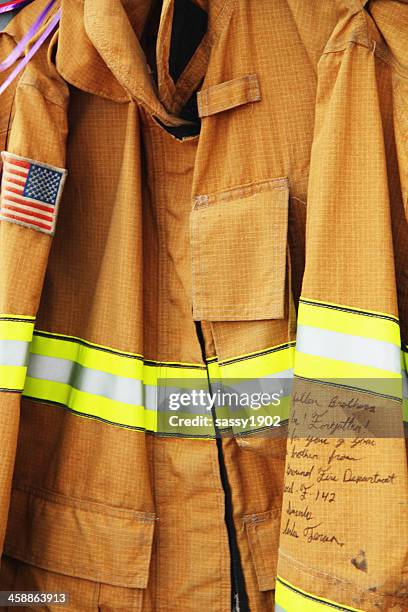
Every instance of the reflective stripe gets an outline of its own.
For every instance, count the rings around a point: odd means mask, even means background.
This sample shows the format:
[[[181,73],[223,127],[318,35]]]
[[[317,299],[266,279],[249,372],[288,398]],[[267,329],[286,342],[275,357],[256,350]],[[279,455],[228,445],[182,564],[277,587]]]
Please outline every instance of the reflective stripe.
[[[284,612],[327,612],[335,610],[349,612],[364,612],[352,607],[342,605],[325,598],[321,598],[316,595],[308,593],[285,580],[277,576],[275,596],[275,612],[279,610],[284,610]]]
[[[83,392],[68,385],[51,381],[39,380],[27,377],[24,389],[24,395],[35,398],[49,401],[63,405],[80,415],[92,417],[122,426],[157,431],[157,413],[140,406],[131,405],[115,401],[99,395],[93,395]]]
[[[295,345],[278,345],[260,353],[241,356],[231,360],[214,364],[209,368],[210,378],[218,381],[225,386],[224,391],[235,393],[260,394],[264,392],[270,394],[279,393],[281,404],[265,406],[255,409],[241,406],[231,409],[217,407],[217,417],[224,418],[237,418],[244,419],[252,416],[254,420],[251,425],[234,425],[232,429],[234,433],[240,435],[270,428],[269,421],[266,417],[280,417],[280,422],[285,422],[289,419],[290,407],[290,397],[293,381],[293,369],[295,353]],[[274,431],[279,434],[279,427],[275,427]]]
[[[121,352],[111,348],[89,343],[84,340],[61,335],[57,336],[36,331],[29,351],[36,354],[73,361],[85,367],[107,372],[115,375],[132,378],[149,379],[155,383],[158,378],[165,378],[168,373],[180,372],[180,378],[192,378],[207,377],[206,368],[204,364],[167,363],[144,361],[141,355]]]
[[[158,412],[169,413],[168,400],[170,393],[183,393],[198,386],[207,388],[208,384],[206,365],[200,364],[160,363],[144,362],[140,355],[120,352],[110,348],[92,344],[79,339],[42,332],[35,332],[32,344],[27,377],[24,389],[25,396],[61,404],[81,415],[101,419],[121,426],[138,428],[156,432],[159,425],[165,426],[166,422],[159,419]],[[190,405],[177,411],[180,416],[209,415],[204,405]],[[203,435],[211,435],[206,430]]]
[[[23,389],[27,371],[26,367],[12,366],[0,366],[0,391],[22,391]]]
[[[157,427],[163,424],[158,413],[169,413],[169,394],[174,393],[180,394],[197,387],[208,390],[207,367],[210,379],[216,384],[226,371],[230,374],[239,374],[248,378],[255,373],[259,375],[252,380],[243,382],[243,389],[239,383],[237,391],[243,391],[247,382],[252,390],[260,391],[281,389],[284,395],[290,395],[294,349],[286,345],[273,348],[260,354],[241,357],[226,365],[220,366],[215,359],[206,365],[201,364],[161,363],[144,362],[140,355],[120,352],[110,348],[91,344],[80,339],[37,331],[32,341],[28,372],[23,395],[61,404],[80,414],[102,419],[120,425],[158,431]],[[181,406],[176,413],[181,416],[210,415],[205,405]],[[281,414],[281,419],[288,419],[289,402],[283,402],[279,408],[274,410],[274,414]],[[261,372],[266,375],[259,378]]]
[[[398,322],[394,317],[367,311],[356,311],[337,305],[329,305],[301,300],[299,307],[295,373],[300,376],[313,379],[334,379],[338,378],[361,379],[379,379],[384,378],[401,379],[400,335]]]
[[[4,391],[22,391],[26,375],[30,342],[32,338],[34,326],[34,320],[32,317],[3,314],[0,317],[0,389]]]
[[[29,342],[25,342],[16,340],[0,340],[0,366],[26,366],[28,361],[29,346]]]
[[[222,372],[222,378],[252,378],[257,379],[275,375],[279,377],[281,373],[292,370],[294,361],[295,349],[294,345],[290,346],[286,345],[280,345],[269,349],[260,353],[251,354],[224,362],[220,362],[219,367]]]
[[[380,369],[389,372],[400,373],[401,369],[400,346],[380,340],[342,333],[335,331],[302,325],[299,325],[297,335],[297,351],[317,356]]]
[[[31,353],[27,375],[29,380],[25,390],[35,387],[37,391],[43,393],[43,399],[52,399],[47,391],[48,382],[63,384],[65,389],[72,388],[87,394],[102,397],[115,403],[119,403],[146,408],[151,411],[162,410],[168,410],[166,401],[171,393],[182,394],[190,387],[176,386],[169,386],[166,378],[162,381],[166,383],[164,391],[160,392],[156,386],[146,384],[143,380],[135,378],[128,378],[85,367],[75,362],[64,359],[45,356]],[[182,412],[188,414],[207,414],[205,407],[192,405],[184,407]],[[179,369],[174,369],[171,380],[180,379]],[[156,382],[161,388],[161,378]],[[61,393],[65,394],[61,387]],[[52,391],[56,389],[55,384]],[[33,383],[34,379],[38,382]]]
[[[77,363],[63,359],[31,354],[27,375],[28,377],[46,381],[51,381],[68,385],[76,389],[92,395],[101,396],[114,401],[136,406],[142,406],[144,401],[143,382],[134,378],[121,377],[108,373],[84,367]]]
[[[308,326],[337,331],[346,334],[355,334],[357,329],[359,336],[370,338],[392,343],[400,347],[400,338],[398,320],[393,316],[371,311],[360,311],[339,305],[319,302],[301,298],[299,306],[299,322]]]
[[[169,393],[182,393],[199,380],[204,389],[207,382],[207,368],[211,381],[234,379],[231,391],[271,392],[280,385],[282,392],[281,407],[267,410],[267,414],[279,414],[284,421],[289,417],[289,406],[295,351],[293,344],[276,346],[262,352],[238,357],[219,363],[215,359],[206,365],[186,363],[157,363],[144,361],[140,355],[122,352],[76,338],[39,331],[32,338],[34,319],[26,316],[2,315],[0,319],[0,389],[23,390],[25,395],[62,404],[79,413],[105,419],[120,425],[151,428],[157,423],[157,412],[166,409]],[[369,313],[367,324],[362,322],[364,314],[326,308],[321,305],[302,303],[299,313],[299,345],[296,354],[296,373],[309,378],[364,377],[375,379],[381,377],[402,379],[396,365],[398,326],[394,319]],[[203,406],[182,407],[183,414],[197,415],[208,414]],[[354,334],[327,329],[328,324],[334,324],[338,315],[339,328],[351,330],[354,320]],[[26,379],[27,352],[31,338],[28,375]],[[363,330],[375,334],[373,338],[359,334]],[[404,414],[408,421],[408,400],[404,404]],[[319,321],[319,325],[306,325],[305,321]],[[161,391],[169,384],[166,399]],[[404,353],[403,363],[408,359]]]
[[[36,332],[33,339],[30,350],[33,354],[63,359],[80,364],[84,367],[106,372],[117,376],[142,380],[148,384],[157,384],[157,378],[175,377],[196,379],[201,377],[208,378],[205,366],[201,364],[180,364],[176,363],[152,364],[145,362],[140,355],[116,351],[110,348],[92,344],[76,338],[44,334],[44,332]]]
[[[34,319],[29,319],[25,320],[15,317],[14,318],[9,315],[0,315],[0,340],[10,340],[26,342],[30,342],[32,338],[34,326]]]

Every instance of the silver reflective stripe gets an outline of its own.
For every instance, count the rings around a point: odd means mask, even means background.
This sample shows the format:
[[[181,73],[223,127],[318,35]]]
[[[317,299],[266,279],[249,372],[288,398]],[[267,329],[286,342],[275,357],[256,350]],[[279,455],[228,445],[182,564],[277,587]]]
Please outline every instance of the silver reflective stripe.
[[[75,363],[73,379],[71,385],[75,388],[89,394],[102,396],[109,399],[123,403],[140,406],[144,403],[143,385],[141,380],[122,377],[108,373],[83,367]]]
[[[29,343],[24,341],[10,340],[0,340],[0,366],[27,366],[28,361]]]
[[[53,358],[32,353],[29,355],[29,364],[27,374],[27,376],[34,378],[67,384],[70,384],[73,370],[75,363],[71,361],[60,358]]]
[[[158,400],[157,397],[157,388],[153,385],[144,385],[144,405],[146,409],[154,411],[157,409]]]
[[[400,347],[384,341],[348,334],[333,331],[309,326],[299,325],[297,333],[297,351],[316,356],[333,359],[365,366],[373,367],[397,373],[401,372],[401,364]]]
[[[275,612],[287,612],[284,608],[279,605],[280,604],[275,603]]]
[[[104,397],[116,401],[137,406],[143,405],[143,383],[139,380],[117,376],[109,373],[84,367],[75,362],[65,359],[40,355],[32,353],[29,358],[28,377],[65,384],[83,392]]]

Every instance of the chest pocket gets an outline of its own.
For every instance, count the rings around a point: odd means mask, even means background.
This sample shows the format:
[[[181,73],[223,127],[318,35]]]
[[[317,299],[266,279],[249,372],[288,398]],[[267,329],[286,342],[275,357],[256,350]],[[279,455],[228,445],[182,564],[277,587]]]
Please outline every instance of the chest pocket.
[[[278,178],[241,186],[217,193],[200,195],[195,198],[191,219],[192,272],[193,288],[193,316],[195,320],[222,321],[235,321],[277,319],[284,317],[288,213],[288,179]]]

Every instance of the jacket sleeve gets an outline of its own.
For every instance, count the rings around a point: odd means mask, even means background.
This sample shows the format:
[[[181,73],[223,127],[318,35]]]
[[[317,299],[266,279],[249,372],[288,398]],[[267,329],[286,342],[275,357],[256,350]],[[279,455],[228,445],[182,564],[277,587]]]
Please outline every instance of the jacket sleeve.
[[[16,90],[12,122],[6,150],[2,152],[3,169],[0,208],[0,463],[0,553],[3,547],[18,434],[20,403],[28,367],[30,346],[52,239],[58,225],[58,212],[66,174],[65,165],[67,126],[68,87],[57,73],[51,59],[52,48],[51,44],[43,46],[27,67]]]
[[[294,388],[285,480],[279,566],[280,579],[275,601],[286,610],[302,609],[306,596],[313,599],[314,610],[352,606],[352,610],[406,609],[406,582],[408,526],[406,519],[408,484],[402,413],[402,377],[406,376],[400,336],[406,344],[407,299],[406,294],[407,230],[398,165],[404,176],[403,157],[396,154],[402,109],[393,87],[400,88],[398,71],[380,32],[367,11],[359,11],[337,27],[319,62],[315,128],[309,178],[306,243],[306,265],[298,314]]]

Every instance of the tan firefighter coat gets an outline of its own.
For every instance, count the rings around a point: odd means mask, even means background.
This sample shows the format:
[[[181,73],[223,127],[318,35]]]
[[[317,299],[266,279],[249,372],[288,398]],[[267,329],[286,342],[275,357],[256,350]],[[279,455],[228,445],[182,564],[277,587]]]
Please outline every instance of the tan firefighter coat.
[[[12,108],[0,107],[4,143],[0,223],[0,541],[4,545],[0,589],[69,593],[68,610],[196,611],[229,612],[233,600],[237,610],[303,612],[326,610],[408,610],[407,467],[403,424],[408,308],[408,229],[408,4],[401,0],[259,0],[164,1],[158,13],[148,0],[63,0],[60,29],[31,61],[18,84]],[[229,388],[266,388],[274,379],[281,381],[281,401],[273,413],[281,427],[214,424],[222,409],[183,408],[177,415],[203,418],[202,424],[172,429],[165,404],[171,393],[199,384],[212,389],[224,380]],[[7,26],[20,32],[26,19],[46,3],[36,0]]]

